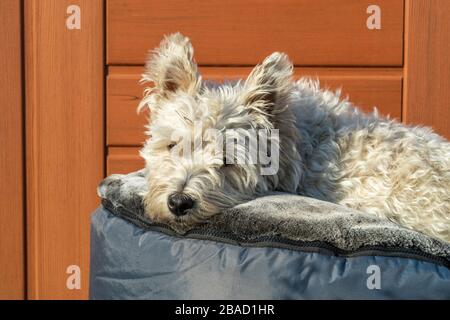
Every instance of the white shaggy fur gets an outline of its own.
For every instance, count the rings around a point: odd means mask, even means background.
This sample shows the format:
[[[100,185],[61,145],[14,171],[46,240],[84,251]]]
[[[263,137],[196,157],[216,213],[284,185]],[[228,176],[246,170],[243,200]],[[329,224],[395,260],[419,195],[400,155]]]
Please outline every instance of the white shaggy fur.
[[[409,127],[395,121],[380,117],[376,113],[366,114],[353,107],[349,101],[340,99],[340,93],[321,90],[317,81],[302,79],[297,82],[292,81],[293,66],[284,53],[273,53],[254,69],[245,81],[214,87],[207,86],[198,73],[191,44],[187,38],[178,33],[165,38],[158,49],[151,54],[143,80],[153,82],[154,86],[147,90],[139,108],[150,108],[152,120],[148,126],[149,139],[140,154],[145,158],[150,192],[145,196],[148,215],[157,220],[189,224],[201,222],[224,209],[275,190],[303,195],[344,205],[380,216],[446,241],[450,241],[450,143],[427,128]],[[215,141],[207,129],[213,128],[222,131],[228,129],[278,129],[280,139],[272,142],[279,144],[280,152],[278,174],[269,176],[260,175],[260,165],[240,164],[228,165],[214,153]],[[195,205],[186,216],[177,217],[168,210],[167,197],[174,192],[183,192],[195,200]],[[173,157],[168,147],[180,144],[186,138],[203,140],[202,148],[194,150],[192,157]],[[202,122],[202,131],[194,130],[194,123]],[[201,153],[201,160],[196,160],[195,153]],[[177,139],[173,139],[173,131],[179,132]]]

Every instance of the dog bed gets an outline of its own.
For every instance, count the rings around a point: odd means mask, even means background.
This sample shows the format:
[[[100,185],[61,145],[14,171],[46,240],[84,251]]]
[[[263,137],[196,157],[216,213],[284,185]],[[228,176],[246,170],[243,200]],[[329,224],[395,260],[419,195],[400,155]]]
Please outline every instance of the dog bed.
[[[141,199],[147,190],[143,170],[126,175],[113,175],[105,179],[97,189],[103,203],[92,216],[91,239],[90,299],[393,299],[450,299],[450,245],[409,229],[403,228],[386,220],[330,203],[290,194],[272,194],[234,207],[213,218],[208,223],[191,230],[155,223],[145,216]]]

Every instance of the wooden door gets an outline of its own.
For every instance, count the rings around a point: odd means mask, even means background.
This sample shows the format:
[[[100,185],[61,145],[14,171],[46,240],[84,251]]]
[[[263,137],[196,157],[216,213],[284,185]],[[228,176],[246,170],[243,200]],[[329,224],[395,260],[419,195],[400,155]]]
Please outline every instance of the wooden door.
[[[148,50],[155,48],[165,34],[180,31],[191,39],[195,50],[195,57],[204,78],[215,80],[244,78],[252,67],[274,51],[285,51],[295,64],[295,77],[308,76],[319,79],[323,87],[334,89],[342,88],[343,95],[367,111],[372,111],[375,106],[385,115],[401,120],[402,104],[403,19],[404,0],[380,0],[376,3],[383,13],[383,29],[369,30],[366,25],[368,8],[373,2],[366,0],[337,0],[227,1],[213,0],[208,2],[145,0],[107,0],[107,34],[106,61],[108,65],[106,115],[107,173],[126,173],[143,167],[143,162],[137,153],[145,139],[144,126],[148,119],[148,114],[136,114],[136,108],[144,90],[138,83]]]

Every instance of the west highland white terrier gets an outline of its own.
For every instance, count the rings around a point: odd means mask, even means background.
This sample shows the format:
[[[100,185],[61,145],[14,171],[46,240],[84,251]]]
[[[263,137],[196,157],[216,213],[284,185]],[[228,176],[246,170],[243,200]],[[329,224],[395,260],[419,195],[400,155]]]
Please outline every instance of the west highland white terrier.
[[[402,225],[450,242],[450,143],[427,128],[407,126],[391,119],[378,116],[376,110],[370,114],[362,112],[345,99],[341,99],[339,91],[321,90],[317,81],[305,78],[293,82],[293,65],[285,54],[276,52],[255,67],[245,80],[215,86],[203,81],[193,57],[193,48],[188,38],[176,33],[164,38],[159,47],[151,52],[143,78],[143,82],[150,82],[154,85],[147,89],[139,108],[150,108],[151,120],[147,128],[149,138],[141,152],[146,164],[149,191],[145,198],[146,211],[153,220],[194,225],[202,222],[225,209],[257,197],[276,191],[292,193],[335,203],[387,218]]]

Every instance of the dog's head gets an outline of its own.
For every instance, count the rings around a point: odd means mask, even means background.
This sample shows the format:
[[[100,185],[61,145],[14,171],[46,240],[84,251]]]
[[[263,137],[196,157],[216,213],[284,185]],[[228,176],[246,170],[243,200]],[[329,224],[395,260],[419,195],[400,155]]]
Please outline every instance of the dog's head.
[[[246,79],[233,84],[210,86],[203,81],[193,57],[193,48],[188,38],[178,33],[164,38],[159,48],[151,52],[142,81],[154,83],[152,87],[148,88],[139,108],[150,108],[151,120],[147,128],[149,137],[141,153],[146,161],[149,191],[145,199],[147,212],[156,221],[174,220],[186,224],[201,222],[222,210],[274,190],[295,191],[301,174],[296,148],[297,136],[293,117],[289,106],[292,90],[292,65],[285,54],[275,53],[266,58],[261,64],[257,65]]]

